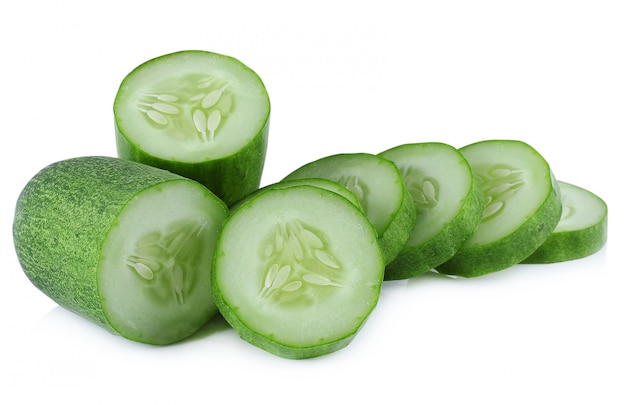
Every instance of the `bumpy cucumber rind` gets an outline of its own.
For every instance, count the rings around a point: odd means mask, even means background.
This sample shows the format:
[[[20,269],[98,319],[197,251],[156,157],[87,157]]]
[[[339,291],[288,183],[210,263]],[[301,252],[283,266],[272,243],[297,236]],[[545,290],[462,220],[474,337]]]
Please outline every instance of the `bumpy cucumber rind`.
[[[25,186],[17,200],[13,225],[13,240],[18,259],[25,274],[35,287],[61,306],[94,322],[112,333],[136,340],[121,333],[109,319],[105,310],[99,286],[99,273],[102,256],[102,248],[112,227],[126,206],[142,191],[173,182],[188,182],[210,194],[208,190],[191,180],[167,171],[116,158],[96,156],[87,156],[60,161],[49,165],[37,173]],[[223,205],[224,217],[227,213],[227,207],[214,196],[215,202]],[[164,342],[153,340],[144,343],[167,344],[171,341]],[[214,311],[205,315],[210,316],[216,315]]]
[[[18,258],[26,275],[34,285],[61,306],[87,317],[112,331],[102,310],[98,295],[96,275],[101,247],[111,224],[131,197],[149,185],[171,180],[178,177],[166,171],[146,171],[143,166],[133,163],[118,165],[103,157],[72,159],[51,164],[34,176],[21,192],[17,202],[13,226],[14,242]],[[105,183],[119,182],[119,178],[128,178],[122,185],[124,191],[104,196],[92,191]],[[76,187],[76,178],[80,178],[84,187]],[[62,223],[65,229],[62,234],[56,233]]]
[[[402,251],[393,261],[386,266],[385,275],[385,280],[395,280],[412,278],[428,272],[447,261],[455,255],[465,241],[472,235],[480,221],[484,207],[484,194],[481,189],[478,180],[474,177],[467,199],[455,217],[436,235],[429,241],[422,245]]]

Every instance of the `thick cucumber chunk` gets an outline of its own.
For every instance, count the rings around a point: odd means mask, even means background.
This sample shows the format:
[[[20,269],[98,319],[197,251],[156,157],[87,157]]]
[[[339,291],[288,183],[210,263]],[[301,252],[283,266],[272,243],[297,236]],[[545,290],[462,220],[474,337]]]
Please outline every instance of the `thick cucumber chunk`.
[[[397,165],[416,206],[417,214],[417,221],[409,240],[397,257],[386,268],[385,279],[404,279],[422,274],[449,260],[469,237],[473,234],[481,219],[484,208],[484,197],[483,192],[467,160],[455,147],[442,143],[431,142],[401,145],[383,152],[379,155],[390,160]]]
[[[184,339],[195,332],[218,312],[211,294],[211,272],[214,248],[219,231],[228,214],[226,205],[199,183],[159,169],[121,159],[104,157],[81,157],[55,163],[43,169],[26,185],[17,202],[13,231],[17,255],[25,273],[36,287],[60,305],[86,317],[113,332],[131,340],[152,344],[167,344]]]
[[[547,162],[534,148],[524,142],[512,140],[488,140],[465,146],[460,150],[469,162],[475,174],[479,177],[485,197],[485,209],[480,223],[471,237],[450,260],[437,267],[438,272],[467,277],[478,276],[507,268],[522,261],[538,248],[547,239],[558,223],[561,213],[561,205],[558,193],[558,187]]]
[[[320,177],[338,182],[343,185],[356,195],[363,210],[374,226],[379,236],[379,242],[384,255],[386,264],[391,262],[403,248],[414,229],[416,218],[416,209],[410,194],[404,183],[401,173],[394,163],[382,157],[366,153],[353,153],[328,156],[306,164],[286,176],[284,180]]]
[[[568,261],[586,257],[600,250],[606,244],[608,228],[608,209],[606,203],[599,197],[590,191],[575,185],[561,181],[558,181],[563,209],[560,220],[550,237],[530,256],[522,263],[550,263]]]
[[[137,67],[124,78],[115,97],[114,112],[118,153],[120,157],[159,167],[198,181],[206,186],[229,205],[240,199],[259,187],[266,154],[269,126],[270,104],[268,94],[263,83],[257,74],[238,60],[231,57],[204,51],[181,51],[152,59]]]
[[[215,300],[222,315],[244,340],[278,356],[297,359],[314,357],[330,353],[347,346],[361,328],[378,302],[384,273],[384,263],[375,231],[366,216],[353,204],[336,193],[317,187],[303,185],[268,190],[247,201],[234,211],[224,225],[216,249],[212,286]]]

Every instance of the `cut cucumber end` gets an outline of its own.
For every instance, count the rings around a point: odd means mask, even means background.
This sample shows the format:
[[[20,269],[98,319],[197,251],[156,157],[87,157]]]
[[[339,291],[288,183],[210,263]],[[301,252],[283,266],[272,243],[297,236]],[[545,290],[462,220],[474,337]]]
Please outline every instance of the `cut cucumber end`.
[[[438,272],[467,277],[474,277],[498,271],[519,263],[535,251],[550,235],[558,223],[561,213],[561,206],[557,185],[547,162],[534,148],[524,142],[511,140],[487,140],[466,146],[460,149],[481,181],[481,186],[485,195],[485,209],[480,223],[470,238],[450,260],[437,267]]]
[[[165,55],[149,60],[136,68],[124,78],[115,97],[114,110],[118,155],[123,158],[159,167],[198,181],[209,188],[229,205],[259,187],[266,153],[270,110],[269,96],[263,83],[256,73],[237,59],[228,56],[205,51],[188,50]]]
[[[472,235],[481,219],[484,207],[483,193],[467,160],[456,148],[442,143],[431,142],[401,145],[383,152],[379,155],[388,159],[398,166],[416,207],[417,219],[412,234],[403,249],[393,261],[386,266],[385,279],[390,280],[410,278],[425,273],[451,258],[462,245]]]
[[[125,207],[111,228],[104,243],[98,275],[99,291],[104,311],[110,324],[117,333],[131,340],[154,344],[168,344],[190,336],[218,312],[211,294],[211,272],[214,248],[220,228],[227,215],[224,204],[196,183],[180,180],[157,185],[138,193]]]
[[[385,263],[391,262],[403,248],[414,229],[416,218],[416,210],[410,194],[406,188],[400,172],[394,163],[382,157],[366,153],[349,153],[328,156],[306,164],[286,176],[284,180],[288,180],[319,177],[332,180],[340,183],[356,195],[360,205],[378,233],[379,240],[385,259]]]
[[[269,352],[285,358],[306,358],[319,356],[341,349],[351,342],[377,304],[383,279],[384,263],[375,231],[366,216],[352,203],[335,193],[318,187],[303,185],[268,190],[243,204],[233,212],[224,225],[216,249],[213,277],[213,293],[220,312],[244,340]]]
[[[522,262],[529,264],[540,264],[560,262],[584,258],[597,252],[604,246],[607,240],[608,224],[608,209],[606,204],[600,197],[588,190],[570,183],[558,181],[563,209],[559,222],[549,238],[534,252]]]
[[[30,180],[18,198],[14,220],[13,235],[17,256],[26,275],[37,288],[61,306],[83,316],[110,331],[128,339],[146,343],[162,345],[184,339],[200,328],[217,312],[210,286],[213,254],[218,232],[228,213],[226,205],[201,184],[172,173],[137,163],[110,157],[80,157],[54,163],[43,169]]]

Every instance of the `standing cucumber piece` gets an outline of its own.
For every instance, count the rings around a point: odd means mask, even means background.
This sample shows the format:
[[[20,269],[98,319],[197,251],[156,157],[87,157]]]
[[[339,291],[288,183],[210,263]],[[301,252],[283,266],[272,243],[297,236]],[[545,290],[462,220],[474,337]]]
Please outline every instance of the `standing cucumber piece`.
[[[558,187],[547,162],[534,148],[524,142],[512,140],[487,140],[468,145],[460,149],[469,162],[474,172],[480,178],[485,198],[485,209],[480,223],[471,237],[450,260],[437,267],[438,272],[466,277],[474,277],[501,270],[521,262],[533,252],[547,239],[558,223],[561,213],[561,205],[558,193]]]
[[[287,176],[284,180],[320,177],[338,182],[346,187],[356,195],[363,210],[372,223],[378,234],[380,245],[387,264],[391,262],[403,248],[410,236],[414,228],[416,219],[416,210],[411,196],[406,188],[400,172],[394,163],[379,156],[366,153],[353,153],[328,156],[304,165]]]
[[[88,318],[112,332],[134,341],[160,345],[179,341],[193,334],[218,312],[211,294],[211,272],[214,248],[219,231],[228,214],[226,205],[199,183],[172,173],[138,163],[110,157],[80,157],[51,164],[35,175],[26,185],[17,201],[13,227],[14,245],[23,270],[33,284],[58,304]]]
[[[608,215],[607,205],[600,197],[585,189],[569,183],[558,181],[563,209],[560,220],[552,234],[533,254],[522,262],[535,264],[560,262],[584,258],[600,250],[605,244],[607,239]]]
[[[212,284],[215,300],[222,315],[244,340],[271,353],[282,357],[298,359],[320,356],[343,348],[351,342],[377,304],[384,276],[384,264],[376,233],[368,219],[358,207],[336,193],[319,187],[304,185],[266,190],[235,209],[224,225],[216,249]]]
[[[203,184],[229,205],[235,202],[259,187],[265,160],[269,128],[270,102],[265,86],[257,74],[238,60],[231,57],[204,51],[181,51],[152,59],[139,66],[124,78],[115,97],[114,112],[118,155],[123,158],[162,168],[195,180]]]
[[[383,152],[379,155],[394,162],[400,171],[417,209],[417,221],[410,238],[398,257],[386,266],[385,279],[405,279],[422,274],[450,259],[462,245],[472,235],[479,223],[484,209],[484,197],[481,187],[465,157],[455,148],[447,144],[434,142],[401,145]]]

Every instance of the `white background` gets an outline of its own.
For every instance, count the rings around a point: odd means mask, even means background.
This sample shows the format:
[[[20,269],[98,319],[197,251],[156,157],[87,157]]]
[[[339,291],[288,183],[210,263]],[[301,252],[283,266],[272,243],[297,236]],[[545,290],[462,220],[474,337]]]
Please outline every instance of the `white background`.
[[[464,1],[328,0],[300,1],[142,1],[26,0],[2,4],[0,15],[1,61],[2,167],[0,298],[0,403],[6,403],[162,403],[318,403],[531,404],[626,404],[626,365],[624,235],[624,154],[618,144],[626,132],[626,11],[621,0]],[[28,282],[15,257],[11,233],[14,205],[20,190],[37,171],[56,160],[85,155],[115,155],[112,104],[119,83],[131,69],[150,58],[181,49],[204,49],[237,57],[263,78],[272,100],[270,140],[263,184],[274,182],[308,161],[339,152],[377,152],[406,142],[439,141],[458,146],[489,138],[523,139],[548,159],[557,177],[592,190],[609,204],[609,241],[603,250],[588,258],[568,263],[540,266],[521,265],[477,279],[452,279],[432,275],[384,285],[379,305],[355,340],[346,348],[328,356],[302,361],[280,359],[245,343],[223,322],[213,322],[189,341],[166,347],[154,347],[126,341],[57,306]]]

